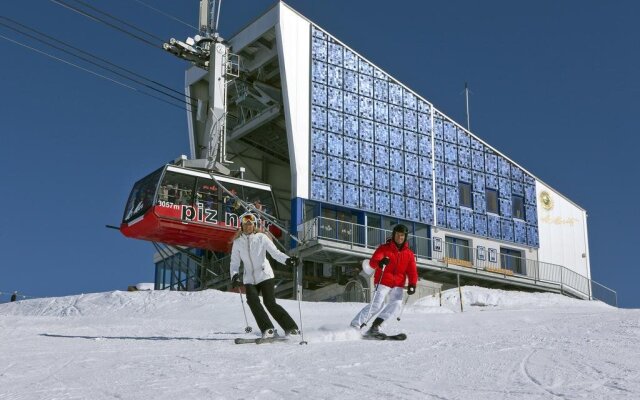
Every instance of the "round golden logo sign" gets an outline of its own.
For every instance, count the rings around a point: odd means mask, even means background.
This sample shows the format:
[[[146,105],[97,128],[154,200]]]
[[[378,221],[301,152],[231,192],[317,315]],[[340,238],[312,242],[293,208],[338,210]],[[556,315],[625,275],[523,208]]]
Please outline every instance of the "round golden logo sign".
[[[539,196],[542,207],[547,210],[551,210],[553,207],[553,201],[550,194],[546,191],[542,191]]]

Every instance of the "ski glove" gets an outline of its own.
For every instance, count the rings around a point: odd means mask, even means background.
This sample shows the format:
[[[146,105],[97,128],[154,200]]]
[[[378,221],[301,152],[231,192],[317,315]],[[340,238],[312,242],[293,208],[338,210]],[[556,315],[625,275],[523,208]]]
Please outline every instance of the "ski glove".
[[[237,288],[237,287],[241,286],[241,283],[238,272],[237,274],[236,272],[231,279],[231,283],[233,288]]]
[[[388,265],[390,261],[388,257],[384,257],[379,261],[378,266],[382,269],[383,269]]]
[[[297,256],[290,256],[285,262],[287,267],[295,267],[297,264],[299,260]]]
[[[409,285],[407,289],[407,294],[409,295],[413,295],[415,293],[416,289],[417,288],[413,285]]]

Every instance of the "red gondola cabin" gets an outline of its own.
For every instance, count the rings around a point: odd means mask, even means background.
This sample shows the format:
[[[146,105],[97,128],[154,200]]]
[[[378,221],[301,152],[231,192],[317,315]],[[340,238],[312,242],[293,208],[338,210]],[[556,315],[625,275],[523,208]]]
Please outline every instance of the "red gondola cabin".
[[[250,204],[268,214],[277,218],[277,211],[270,185],[226,176],[214,175],[206,172],[170,165],[166,165],[136,182],[129,197],[120,229],[124,236],[145,240],[227,253],[230,249],[230,242],[238,227],[238,217],[246,211],[242,203]]]

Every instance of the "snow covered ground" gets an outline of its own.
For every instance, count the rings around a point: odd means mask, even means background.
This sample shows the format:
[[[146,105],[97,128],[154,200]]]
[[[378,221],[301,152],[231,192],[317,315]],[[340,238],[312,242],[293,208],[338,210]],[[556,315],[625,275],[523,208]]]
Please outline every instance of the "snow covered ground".
[[[444,292],[442,308],[437,298],[424,298],[405,309],[400,321],[388,321],[384,329],[387,333],[406,332],[409,337],[405,342],[364,341],[346,326],[363,303],[301,303],[306,346],[297,342],[235,345],[232,338],[247,337],[239,294],[216,292],[115,292],[30,300],[0,305],[0,399],[420,399],[640,399],[640,310],[615,309],[598,302],[579,301],[552,294],[535,294],[464,287],[463,294],[464,313],[460,313],[457,289]],[[299,317],[298,302],[279,300],[297,321]],[[250,324],[258,330],[249,313]]]

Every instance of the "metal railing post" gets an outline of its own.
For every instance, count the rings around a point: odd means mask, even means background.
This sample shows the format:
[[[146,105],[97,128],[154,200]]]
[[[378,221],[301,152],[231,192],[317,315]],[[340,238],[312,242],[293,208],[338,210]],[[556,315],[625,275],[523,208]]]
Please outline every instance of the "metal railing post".
[[[364,242],[365,248],[368,248],[368,217],[365,213],[364,218]]]
[[[460,275],[458,274],[456,274],[457,278],[457,283],[459,291],[460,305],[461,312],[463,312],[463,302],[461,289],[460,284]]]

